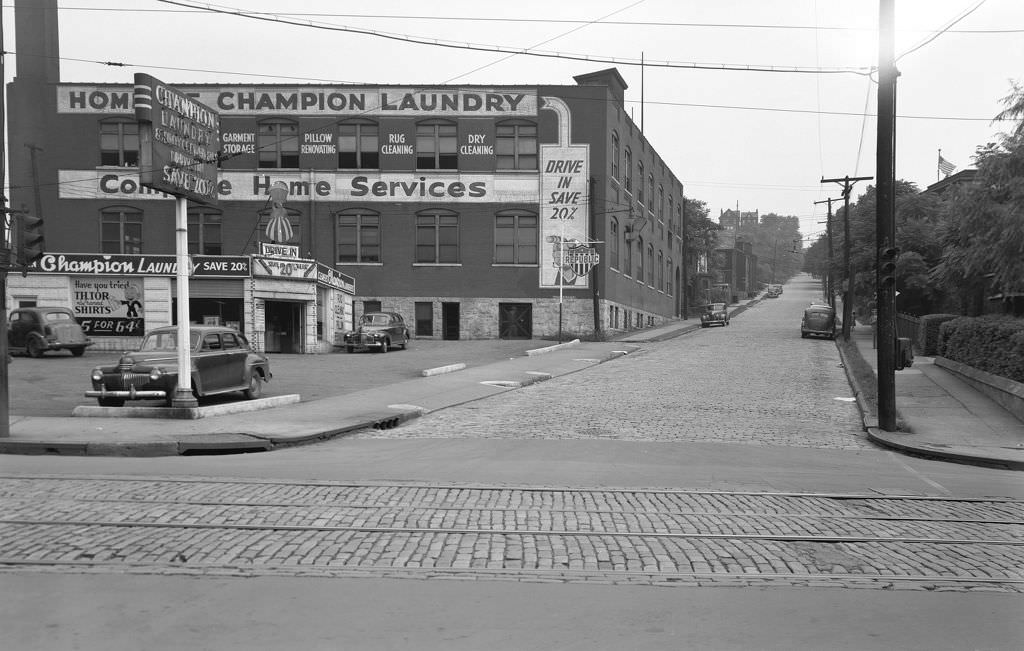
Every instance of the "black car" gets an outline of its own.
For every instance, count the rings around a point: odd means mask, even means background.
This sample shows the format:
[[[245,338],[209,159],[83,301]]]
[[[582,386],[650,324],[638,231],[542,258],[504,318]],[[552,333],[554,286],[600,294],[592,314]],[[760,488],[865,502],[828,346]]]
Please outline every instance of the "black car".
[[[85,334],[71,309],[63,307],[33,307],[15,309],[10,315],[8,326],[8,353],[21,353],[36,358],[40,357],[47,351],[69,350],[74,357],[82,356],[86,348],[93,343]]]
[[[171,406],[178,383],[178,326],[168,326],[148,332],[137,351],[125,353],[115,365],[96,367],[91,374],[92,390],[85,392],[86,397],[95,397],[101,407],[120,407],[128,400],[164,400],[167,406]],[[196,398],[237,391],[242,392],[247,399],[256,399],[262,395],[262,384],[272,378],[268,359],[264,354],[254,351],[241,333],[226,327],[192,325],[190,329],[191,388]]]
[[[701,321],[701,327],[706,328],[714,325],[729,326],[729,315],[726,303],[710,303],[700,317]]]
[[[355,331],[344,333],[343,338],[344,345],[348,353],[352,353],[358,348],[372,349],[384,353],[396,346],[406,350],[410,337],[410,333],[401,315],[393,312],[370,312],[363,314],[360,318]]]

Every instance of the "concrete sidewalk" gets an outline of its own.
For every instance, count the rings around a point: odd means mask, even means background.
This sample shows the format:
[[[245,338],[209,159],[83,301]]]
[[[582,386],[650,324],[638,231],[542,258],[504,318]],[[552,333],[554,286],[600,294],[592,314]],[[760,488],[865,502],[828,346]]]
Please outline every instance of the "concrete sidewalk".
[[[933,357],[915,356],[913,366],[895,373],[895,404],[898,417],[906,431],[889,432],[879,428],[877,417],[866,404],[855,381],[851,380],[857,393],[868,437],[881,445],[912,454],[951,461],[1024,470],[1024,423],[1001,405],[942,367],[937,365]],[[877,375],[877,351],[870,326],[861,325],[852,329],[851,338],[862,358],[871,365]]]

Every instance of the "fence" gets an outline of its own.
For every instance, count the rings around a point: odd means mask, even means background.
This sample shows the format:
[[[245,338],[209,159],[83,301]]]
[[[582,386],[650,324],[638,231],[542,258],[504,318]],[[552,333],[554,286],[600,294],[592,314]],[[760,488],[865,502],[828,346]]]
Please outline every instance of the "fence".
[[[901,313],[896,313],[895,320],[896,336],[910,338],[914,349],[920,353],[923,349],[923,342],[919,341],[920,335],[920,318],[909,314]]]

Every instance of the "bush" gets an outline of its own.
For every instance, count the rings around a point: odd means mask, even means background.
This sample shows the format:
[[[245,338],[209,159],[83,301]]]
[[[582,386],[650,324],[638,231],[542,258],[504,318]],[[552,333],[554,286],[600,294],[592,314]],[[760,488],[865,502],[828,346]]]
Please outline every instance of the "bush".
[[[959,315],[951,314],[928,314],[920,317],[920,322],[915,344],[916,343],[919,349],[919,354],[926,356],[934,356],[938,353],[939,333],[939,329],[942,323],[958,318]]]
[[[1024,319],[1002,316],[984,316],[980,317],[960,317],[942,323],[939,327],[938,353],[945,358],[965,364],[982,371],[1018,382],[1024,382]]]

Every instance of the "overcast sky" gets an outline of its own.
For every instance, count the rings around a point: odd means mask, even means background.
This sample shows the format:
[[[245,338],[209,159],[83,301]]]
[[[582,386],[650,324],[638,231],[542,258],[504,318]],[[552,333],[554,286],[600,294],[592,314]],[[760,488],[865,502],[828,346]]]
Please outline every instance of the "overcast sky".
[[[193,9],[152,0],[60,0],[61,81],[130,83],[134,72],[148,72],[169,83],[281,83],[573,85],[573,76],[615,66],[628,83],[627,109],[692,197],[706,201],[715,220],[724,208],[799,216],[805,237],[819,234],[825,207],[813,202],[839,196],[839,185],[819,183],[823,177],[874,176],[877,87],[866,73],[878,63],[877,38],[878,4],[875,0],[593,0],[491,2],[378,0],[372,4],[326,0],[226,0],[214,5],[185,0],[181,4],[221,8],[229,12],[276,12],[280,17],[325,27],[365,29],[397,38],[278,23]],[[898,66],[897,177],[925,187],[937,180],[937,151],[960,169],[971,166],[975,149],[1011,127],[991,121],[1015,80],[1024,83],[1024,0],[895,0]],[[810,70],[850,69],[850,73],[770,72],[693,69],[691,64]],[[5,50],[15,51],[13,0],[3,0]],[[575,56],[575,60],[469,49],[466,44],[499,50],[531,50]],[[454,48],[412,43],[403,39],[436,41],[463,46]],[[6,76],[14,75],[15,58],[6,58]],[[855,186],[854,198],[868,187],[863,181]],[[95,62],[123,62],[127,67],[101,65]]]

